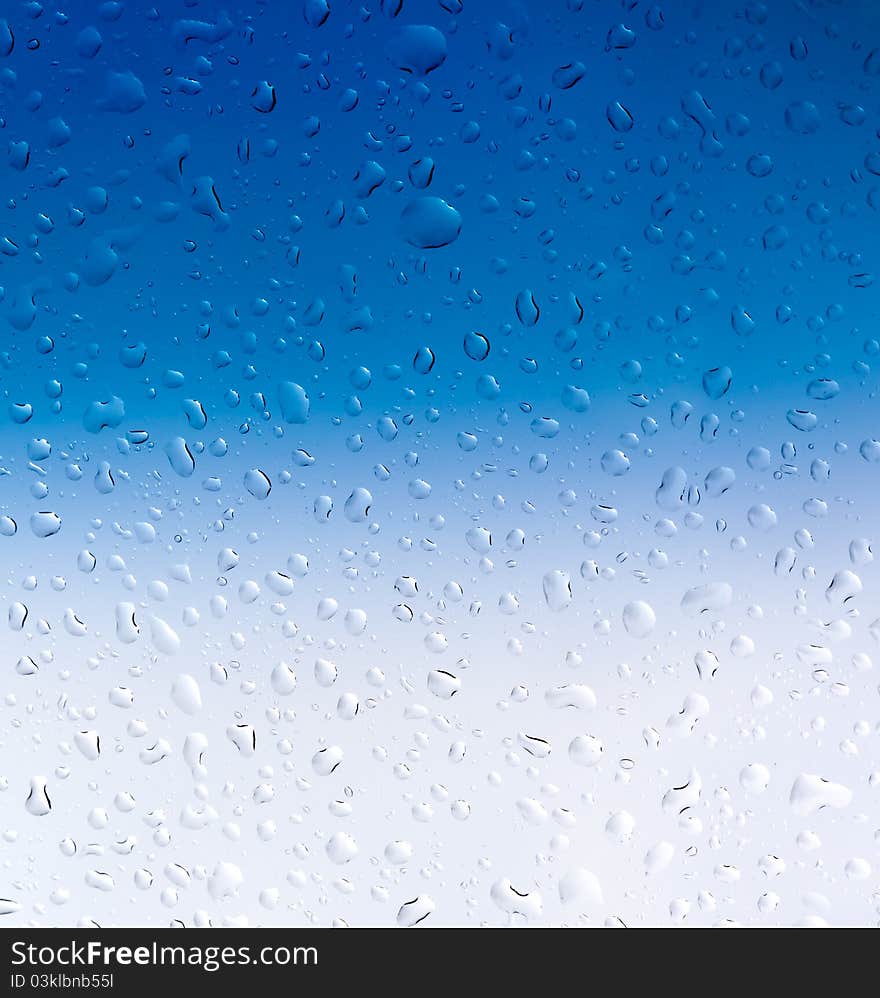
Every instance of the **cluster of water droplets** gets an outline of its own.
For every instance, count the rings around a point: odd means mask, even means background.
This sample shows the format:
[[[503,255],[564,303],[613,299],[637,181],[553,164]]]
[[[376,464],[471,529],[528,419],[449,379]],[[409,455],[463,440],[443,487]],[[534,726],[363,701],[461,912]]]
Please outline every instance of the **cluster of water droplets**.
[[[0,717],[0,918],[16,925],[871,925],[880,917],[876,649],[880,634],[874,543],[880,452],[875,221],[880,197],[880,20],[868,4],[784,8],[751,0],[692,10],[676,4],[414,0],[251,2],[228,12],[207,0],[175,0],[160,9],[114,0],[57,10],[34,0],[0,15],[0,324],[0,559],[6,632]]]

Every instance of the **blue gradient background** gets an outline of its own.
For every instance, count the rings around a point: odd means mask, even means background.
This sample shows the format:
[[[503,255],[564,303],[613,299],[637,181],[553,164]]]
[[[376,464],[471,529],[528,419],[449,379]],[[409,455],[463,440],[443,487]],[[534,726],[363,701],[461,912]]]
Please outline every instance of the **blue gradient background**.
[[[3,12],[16,43],[0,64],[0,309],[3,326],[0,508],[19,528],[0,540],[4,605],[27,604],[26,626],[7,632],[0,728],[3,923],[393,925],[404,901],[430,896],[429,924],[873,924],[877,917],[877,688],[870,664],[879,630],[876,567],[851,563],[849,544],[876,532],[874,438],[880,438],[876,285],[880,142],[880,10],[873,3],[663,4],[578,2],[332,2],[326,23],[312,28],[300,3],[76,3],[64,8],[14,3]],[[401,210],[422,193],[445,198],[463,217],[460,238],[438,249],[416,250],[402,238]],[[401,30],[431,24],[445,34],[448,58],[426,77],[401,72],[392,57]],[[788,804],[798,774],[813,773],[851,789],[851,804],[801,818]],[[694,620],[681,611],[682,594],[709,581],[732,585],[732,605]],[[593,712],[550,709],[544,692],[561,683],[588,683],[598,698]],[[271,593],[263,578],[299,551],[311,567],[286,599]],[[284,423],[277,394],[283,380],[304,386],[311,402],[307,423]],[[664,471],[684,468],[691,497],[671,512],[654,501]],[[574,599],[562,614],[546,606],[541,580],[554,569],[570,573]],[[649,601],[658,623],[645,640],[627,634],[620,615],[630,600]],[[603,899],[560,897],[560,878],[583,867],[601,880]],[[243,880],[236,896],[218,901],[205,886],[218,861],[238,864]],[[684,738],[667,722],[693,693],[708,698],[710,713]],[[143,86],[142,107],[112,111],[112,74],[133,73]],[[565,747],[585,731],[603,739],[603,761],[588,770],[573,764]],[[662,796],[696,771],[702,790],[685,817],[663,808]],[[168,697],[178,673],[197,678],[204,706],[189,718]],[[115,395],[126,409],[120,425],[88,433],[83,413]],[[180,754],[189,731],[208,736],[207,776],[196,779]],[[329,861],[323,843],[340,829],[354,836],[361,852],[342,868]],[[134,602],[141,636],[128,646],[115,635],[114,606]],[[824,593],[836,571],[857,572],[864,588],[841,605]],[[46,778],[53,808],[40,818],[24,809],[31,776]],[[243,759],[224,733],[235,722],[257,729],[258,754]],[[177,476],[164,450],[179,435],[196,457],[193,476]],[[463,680],[451,702],[434,698],[425,677],[439,667]],[[101,732],[102,758],[90,763],[68,746],[79,729]],[[208,800],[218,817],[200,832],[180,824],[182,807]],[[314,774],[311,756],[327,744],[344,749],[344,763],[328,777]],[[268,675],[280,659],[297,669],[297,692],[278,698]],[[176,629],[182,647],[166,656],[150,637],[152,615]],[[749,796],[738,777],[749,762],[769,768],[768,791]],[[701,387],[705,371],[730,367],[731,390],[715,401]],[[373,495],[366,522],[346,519],[344,502],[360,486]],[[381,163],[386,180],[362,198],[355,177],[366,161]],[[28,524],[39,509],[60,514],[62,531],[40,540]],[[723,465],[737,477],[723,497],[706,493],[704,476]],[[675,847],[671,864],[651,876],[643,857],[659,841]],[[415,190],[407,172],[419,157],[436,161],[430,189]],[[246,492],[244,474],[259,467],[274,485],[263,503]],[[514,302],[528,288],[541,308],[536,326],[521,325]],[[506,879],[535,902],[525,912],[492,896]],[[619,843],[604,826],[621,809],[636,819],[632,837]],[[330,690],[314,682],[314,659],[334,659],[341,676]],[[197,192],[213,185],[225,216],[219,223],[201,213]],[[462,340],[478,330],[492,343],[483,363],[467,357]],[[532,759],[516,739],[523,732],[552,742],[548,759]],[[614,132],[605,108],[617,100],[633,114],[631,131]],[[619,447],[632,464],[621,478],[603,471],[602,455]],[[579,60],[585,75],[569,90],[554,84],[554,71]],[[488,563],[465,540],[475,525],[493,533]],[[775,527],[756,531],[747,514],[759,502],[776,510]],[[341,721],[335,703],[344,690],[360,696],[359,717]],[[228,26],[212,40],[188,39],[187,20]],[[814,378],[835,379],[840,394],[819,402],[806,393]],[[701,649],[718,655],[717,676],[700,678],[692,662]],[[412,843],[413,860],[396,866],[383,853],[394,839]],[[148,767],[137,753],[163,737],[170,756]],[[367,611],[366,632],[349,634],[342,617],[352,607]],[[777,551],[791,546],[799,557],[791,574],[773,572]],[[800,432],[786,417],[799,408],[816,414],[815,430]],[[135,691],[131,712],[107,703],[117,684]],[[565,406],[568,385],[589,391],[588,412]],[[271,114],[253,107],[262,80],[276,90]],[[235,548],[241,564],[219,579],[218,551]],[[94,890],[85,877],[94,868],[111,873],[113,891]],[[52,442],[51,457],[32,463],[27,448],[36,437]],[[208,425],[191,428],[184,400],[199,400]],[[128,369],[119,352],[144,343],[144,365]],[[808,101],[809,135],[785,124]],[[339,614],[322,621],[315,608],[324,596],[338,600]],[[94,477],[106,460],[116,488],[99,492]],[[76,638],[62,624],[68,607],[88,628]],[[756,652],[738,659],[729,644],[743,633]],[[84,58],[86,28],[101,33],[100,51]],[[327,523],[312,514],[319,495],[335,502]],[[412,361],[426,346],[437,358],[426,375]],[[776,62],[783,82],[768,90],[760,72]],[[542,416],[560,423],[549,440],[533,432]],[[766,471],[748,465],[753,447],[770,451]],[[400,433],[386,442],[376,424],[390,414]],[[682,400],[694,407],[683,428],[669,414]],[[83,547],[98,559],[91,575],[76,570]],[[35,677],[15,673],[23,654],[41,665]],[[238,598],[245,579],[262,588],[253,604]],[[589,583],[579,566],[594,558],[604,576]],[[769,176],[750,173],[752,156],[770,157]],[[151,521],[158,535],[139,544],[134,525]],[[525,531],[523,551],[504,548],[510,530]],[[743,307],[755,324],[746,334],[730,318]],[[772,705],[755,707],[756,683],[773,691]],[[398,578],[418,579],[418,595],[401,597]],[[327,809],[343,796],[354,803],[347,819]],[[449,645],[435,656],[424,639],[438,631]],[[785,226],[784,245],[768,249],[768,229]],[[411,815],[422,800],[436,808],[429,823]],[[130,813],[112,803],[122,790],[138,801]],[[260,783],[274,786],[272,802],[253,803]],[[166,873],[169,863],[187,869],[188,888]],[[20,426],[12,407],[26,402],[34,415]],[[351,380],[360,365],[373,375],[365,390]],[[467,743],[464,762],[450,762],[451,743]],[[136,715],[150,731],[139,739],[126,727]],[[442,595],[451,580],[464,590],[457,604]],[[413,480],[431,484],[428,498],[412,498]],[[278,834],[264,842],[257,826],[270,818]],[[785,872],[768,874],[765,856],[781,857]],[[499,611],[505,593],[516,594],[517,613]],[[137,869],[150,870],[152,887],[134,887]],[[341,225],[327,224],[336,201],[346,208]],[[218,594],[230,604],[222,619],[210,611]],[[146,445],[125,442],[137,428],[150,432]],[[702,125],[686,113],[703,97]],[[70,141],[53,146],[60,117]],[[167,175],[185,147],[179,178]]]

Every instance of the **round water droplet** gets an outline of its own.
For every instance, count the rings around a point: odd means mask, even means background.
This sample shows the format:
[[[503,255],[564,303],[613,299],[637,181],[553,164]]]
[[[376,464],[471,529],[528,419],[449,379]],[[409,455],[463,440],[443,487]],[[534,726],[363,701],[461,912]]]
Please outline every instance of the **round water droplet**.
[[[644,601],[638,601],[628,602],[623,608],[622,617],[623,623],[627,633],[636,638],[645,638],[654,630],[656,623],[656,615],[651,605]]]
[[[402,235],[408,244],[421,249],[433,249],[448,245],[458,239],[462,226],[462,217],[456,209],[440,197],[424,196],[409,202],[404,208],[401,214]]]

